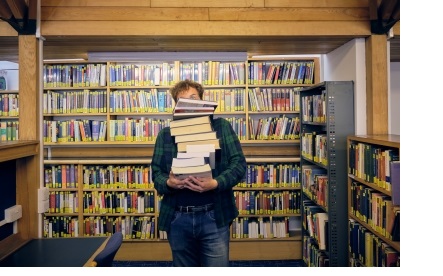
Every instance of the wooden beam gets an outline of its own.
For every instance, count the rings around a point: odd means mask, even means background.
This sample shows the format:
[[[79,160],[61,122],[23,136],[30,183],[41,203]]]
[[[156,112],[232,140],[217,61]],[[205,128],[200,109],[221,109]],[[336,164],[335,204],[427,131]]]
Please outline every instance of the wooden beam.
[[[381,35],[372,35],[366,39],[366,66],[367,78],[366,99],[367,105],[366,109],[367,127],[367,134],[388,134],[389,129],[388,124],[389,119],[388,114],[388,85],[387,72],[388,68],[387,53],[387,36],[383,34]]]
[[[40,110],[39,99],[39,81],[38,81],[40,69],[39,62],[39,43],[37,39],[34,35],[19,35],[19,85],[20,89],[19,94],[20,98],[19,107],[20,111],[19,122],[20,127],[19,136],[19,140],[41,140],[39,136],[40,131],[39,108]],[[38,206],[37,193],[40,184],[38,180],[40,179],[40,153],[31,157],[21,159],[17,161],[17,202],[22,205],[23,211],[23,216],[18,225],[20,235],[24,238],[37,238],[39,227],[38,216],[36,210],[36,206]]]
[[[0,18],[6,20],[11,20],[9,19],[14,18],[11,10],[8,5],[5,1],[0,1]]]
[[[18,20],[23,20],[27,18],[28,11],[28,7],[26,2],[24,1],[26,0],[6,0],[7,4],[12,12],[13,16]]]
[[[383,0],[380,5],[380,6],[378,10],[378,14],[382,20],[390,20],[393,13],[394,12],[399,1],[397,0]]]

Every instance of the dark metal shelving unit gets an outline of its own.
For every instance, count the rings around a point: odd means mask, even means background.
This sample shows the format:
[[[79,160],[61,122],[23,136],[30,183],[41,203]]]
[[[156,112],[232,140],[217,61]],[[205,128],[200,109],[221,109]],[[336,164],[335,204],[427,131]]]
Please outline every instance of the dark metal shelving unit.
[[[326,121],[323,123],[303,121],[303,108],[301,103],[300,121],[301,123],[301,133],[315,131],[326,133],[327,137],[327,165],[318,164],[318,166],[327,170],[328,180],[328,200],[327,204],[328,220],[329,227],[327,235],[327,247],[328,251],[324,253],[329,257],[329,266],[340,267],[348,266],[348,225],[347,202],[347,135],[353,135],[355,131],[354,118],[354,85],[353,81],[326,81],[316,85],[302,89],[300,93],[301,98],[308,96],[325,94],[326,104]],[[301,166],[316,163],[303,157],[301,159]],[[303,235],[307,235],[308,231],[304,231]],[[304,213],[304,207],[300,208]],[[309,198],[305,193],[304,197]],[[308,245],[303,244],[303,248]]]

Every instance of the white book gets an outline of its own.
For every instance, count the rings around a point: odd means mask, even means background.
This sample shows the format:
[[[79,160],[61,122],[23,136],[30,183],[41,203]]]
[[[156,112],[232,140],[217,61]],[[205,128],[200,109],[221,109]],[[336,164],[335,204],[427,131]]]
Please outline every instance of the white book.
[[[187,145],[186,148],[186,153],[189,154],[196,153],[200,152],[209,153],[209,164],[211,168],[211,169],[215,169],[215,145],[213,144],[203,144],[199,145]]]
[[[200,166],[204,165],[206,162],[205,157],[191,157],[187,158],[173,158],[172,167],[178,167],[182,168],[187,167]]]

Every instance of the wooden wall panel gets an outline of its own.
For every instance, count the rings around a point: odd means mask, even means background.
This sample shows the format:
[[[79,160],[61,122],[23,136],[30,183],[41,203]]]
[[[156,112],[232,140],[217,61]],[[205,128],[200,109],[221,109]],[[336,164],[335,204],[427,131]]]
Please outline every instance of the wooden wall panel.
[[[320,0],[312,0],[308,1],[304,0],[265,0],[265,7],[305,7],[303,8],[310,7],[368,7],[368,0],[326,0],[328,1]]]
[[[216,8],[218,9],[211,8],[209,11],[210,20],[231,21],[245,21],[249,20],[254,21],[331,21],[369,20],[367,8],[357,8],[353,9],[345,8],[333,8],[335,9],[327,8],[258,8],[254,9],[248,8],[237,9],[231,8]]]
[[[338,21],[333,24],[327,21],[310,21],[312,22],[300,21],[261,22],[255,21],[191,21],[120,21],[117,23],[114,21],[43,21],[41,26],[43,37],[54,36],[79,36],[83,35],[96,37],[105,36],[176,36],[180,37],[191,36],[210,36],[297,36],[358,36],[362,37],[371,34],[366,21]],[[130,43],[126,47],[130,50]]]
[[[103,6],[117,6],[124,7],[128,6],[141,7],[148,7],[152,4],[150,0],[127,0],[123,1],[119,0],[41,0],[41,7],[48,6],[53,6],[58,7],[58,6],[62,7],[69,6],[75,7],[76,6],[84,7]]]
[[[195,8],[202,7],[217,7],[221,8],[228,7],[250,7],[248,8],[265,7],[265,0],[170,0],[166,1],[162,0],[151,0],[151,7],[191,7]]]
[[[109,21],[113,22],[118,21],[150,21],[196,21],[209,20],[208,9],[204,8],[161,8],[139,7],[136,8],[128,6],[122,7],[111,6],[91,7],[78,7],[69,7],[64,6],[60,7],[46,7],[42,8],[41,15],[46,21]],[[114,23],[108,23],[109,24],[114,25]]]

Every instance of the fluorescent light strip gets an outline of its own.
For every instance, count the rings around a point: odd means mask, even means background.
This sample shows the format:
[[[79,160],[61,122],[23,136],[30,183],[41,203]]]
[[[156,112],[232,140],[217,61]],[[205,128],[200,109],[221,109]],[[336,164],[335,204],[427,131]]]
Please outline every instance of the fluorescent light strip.
[[[74,58],[70,59],[45,59],[42,61],[47,62],[77,62],[86,61],[85,59],[81,58]]]
[[[211,60],[222,61],[245,61],[247,58],[247,52],[89,52],[88,55],[88,59],[90,62],[109,61],[121,62],[142,61],[174,61],[178,60],[183,61],[207,61]]]

